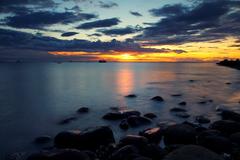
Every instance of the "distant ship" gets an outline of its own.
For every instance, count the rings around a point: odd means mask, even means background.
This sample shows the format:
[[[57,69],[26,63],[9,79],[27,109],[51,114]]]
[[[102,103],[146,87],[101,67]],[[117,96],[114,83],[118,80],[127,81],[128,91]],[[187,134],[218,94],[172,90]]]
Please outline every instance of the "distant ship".
[[[97,62],[102,63],[106,63],[108,61],[104,60],[100,60]]]

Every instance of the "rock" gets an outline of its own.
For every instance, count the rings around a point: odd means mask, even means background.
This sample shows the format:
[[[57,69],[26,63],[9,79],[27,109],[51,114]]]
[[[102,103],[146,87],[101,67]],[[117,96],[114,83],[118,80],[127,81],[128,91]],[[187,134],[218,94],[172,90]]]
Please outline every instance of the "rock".
[[[132,127],[137,127],[142,125],[146,125],[151,123],[151,120],[147,118],[139,116],[136,116],[134,115],[127,118],[127,120],[128,124]]]
[[[195,80],[189,80],[189,82],[195,82]]]
[[[101,145],[107,145],[111,143],[114,143],[115,141],[112,130],[109,127],[105,126],[99,126],[101,127],[90,128],[83,131],[82,132],[77,130],[78,131],[69,131],[61,132],[55,137],[54,142],[56,147],[61,148],[71,148],[88,150],[92,150],[97,148]]]
[[[235,121],[240,122],[240,114],[232,111],[226,110],[222,110],[221,114],[222,118],[222,119],[227,120],[231,120]]]
[[[51,141],[51,137],[49,136],[41,136],[36,138],[35,137],[34,143],[37,144],[43,144],[47,143]]]
[[[153,119],[157,117],[158,116],[153,113],[147,113],[143,115],[145,116],[144,117],[151,119]]]
[[[197,116],[196,119],[197,122],[201,124],[211,123],[209,122],[211,121],[207,118],[203,116]]]
[[[197,135],[195,128],[189,125],[185,124],[177,124],[175,125],[169,126],[164,132],[164,141],[165,145],[180,144],[195,144],[196,142],[196,133]]]
[[[88,113],[89,112],[89,108],[85,107],[82,107],[78,109],[77,112],[80,113]]]
[[[123,110],[119,112],[125,117],[123,118],[126,118],[130,116],[134,116],[132,115],[136,116],[140,116],[142,114],[138,111],[134,110]]]
[[[5,160],[26,160],[29,156],[29,154],[25,152],[15,152],[17,153],[13,153],[6,156]]]
[[[120,120],[124,118],[124,115],[119,112],[112,112],[105,114],[102,118],[106,120]]]
[[[148,144],[148,145],[144,147],[142,151],[140,152],[141,154],[142,155],[149,158],[153,160],[160,160],[164,157],[166,153],[164,149],[160,148],[160,146],[156,144]]]
[[[163,98],[159,96],[154,96],[156,97],[151,98],[151,100],[161,102],[165,101],[164,100]]]
[[[163,160],[225,160],[222,157],[211,151],[203,147],[194,145],[187,145],[182,147],[178,149],[177,149],[166,156]]]
[[[138,148],[144,147],[147,146],[148,142],[148,139],[142,136],[132,135],[128,135],[126,136],[121,139],[120,138],[119,145],[120,146],[132,145]]]
[[[239,146],[240,146],[240,132],[236,132],[238,133],[235,133],[231,135],[230,134],[230,139],[232,142],[233,143]]]
[[[126,119],[124,119],[124,121],[123,119],[119,125],[120,128],[124,130],[127,130],[129,127],[129,125]]]
[[[187,113],[183,112],[178,112],[174,114],[176,116],[182,118],[189,118],[191,116]]]
[[[206,131],[202,131],[204,132],[200,133],[197,140],[199,145],[201,145],[215,152],[220,153],[229,153],[232,149],[232,145],[231,141],[227,138],[223,137],[219,131],[213,130],[208,130]]]
[[[152,143],[159,144],[162,138],[162,134],[163,134],[161,129],[158,127],[157,128],[153,128],[145,129],[145,130],[140,132],[139,135],[142,136],[146,137],[150,143]]]
[[[170,96],[177,97],[181,97],[183,95],[181,94],[173,94]]]
[[[87,154],[81,151],[73,149],[63,149],[65,150],[60,150],[52,152],[48,152],[42,153],[34,154],[28,157],[27,160],[90,160],[90,159]]]
[[[127,160],[134,155],[138,154],[138,152],[139,152],[137,148],[132,145],[127,145],[125,146],[124,146],[118,150],[113,153],[110,159],[113,160]]]
[[[220,120],[218,121],[217,121],[211,124],[209,128],[212,129],[217,130],[224,134],[225,135],[230,135],[234,133],[240,132],[240,123],[228,120]]]
[[[73,121],[78,119],[75,117],[70,117],[68,118],[67,118],[63,120],[62,120],[58,123],[61,125],[68,124]]]
[[[174,107],[176,108],[171,108],[170,111],[173,112],[186,112],[186,110],[182,108]]]
[[[230,82],[226,82],[225,84],[229,85],[233,83]]]
[[[180,105],[185,106],[187,103],[184,101],[177,104]]]
[[[115,111],[119,111],[119,107],[110,107],[111,110]]]
[[[198,104],[206,104],[208,102],[206,101],[202,101],[198,102]]]
[[[134,94],[130,94],[124,97],[129,98],[136,98],[138,96]]]

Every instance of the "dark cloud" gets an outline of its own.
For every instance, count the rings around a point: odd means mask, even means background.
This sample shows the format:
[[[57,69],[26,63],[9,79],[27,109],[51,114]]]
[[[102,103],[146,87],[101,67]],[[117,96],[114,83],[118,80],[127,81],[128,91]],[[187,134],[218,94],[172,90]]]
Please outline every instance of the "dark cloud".
[[[119,5],[117,3],[113,2],[107,2],[99,1],[99,6],[102,8],[108,8],[106,9],[116,7]]]
[[[133,27],[128,26],[130,27],[121,28],[105,29],[98,30],[98,32],[100,32],[106,35],[114,36],[119,35],[123,35],[132,34],[140,31],[143,29],[139,26]]]
[[[45,27],[47,27],[54,24],[67,24],[79,21],[87,20],[98,17],[94,14],[83,13],[65,12],[58,12],[44,11],[40,11],[38,12],[32,12],[27,14],[23,14],[11,16],[7,17],[3,20],[6,25],[17,28],[23,28],[38,29],[42,29]]]
[[[148,53],[153,53],[151,52],[160,53],[166,53],[170,52],[181,53],[186,52],[182,50],[173,50],[162,48],[163,49],[144,48],[139,45],[132,40],[127,40],[123,42],[115,40],[108,42],[97,41],[93,42],[86,40],[80,40],[76,39],[72,40],[62,40],[51,37],[47,37],[39,35],[35,35],[27,33],[22,32],[3,29],[0,29],[0,48],[3,50],[8,50],[8,49],[21,51],[28,50],[33,50],[36,52],[62,51],[71,51],[94,52],[106,53],[119,52],[125,52]],[[1,56],[7,57],[8,55],[1,54]],[[20,55],[15,55],[17,59]]]
[[[168,44],[181,44],[191,42],[213,41],[216,40],[223,39],[230,36],[239,37],[240,31],[240,24],[239,17],[240,11],[239,9],[240,5],[240,1],[228,0],[213,0],[209,1],[203,0],[201,2],[191,8],[180,4],[171,5],[167,5],[162,7],[158,9],[153,9],[149,12],[155,16],[163,17],[160,21],[145,28],[143,34],[136,37],[137,40],[144,41],[151,45]]]
[[[109,27],[117,25],[121,22],[118,18],[112,18],[108,19],[98,20],[96,21],[84,23],[77,27],[75,28],[80,29],[91,29],[96,28]]]
[[[64,32],[66,33],[62,33],[61,36],[64,37],[68,37],[73,36],[79,33],[75,32]]]
[[[99,33],[93,33],[95,34],[90,34],[87,36],[92,37],[101,37],[103,35]]]
[[[143,15],[141,13],[133,11],[130,11],[130,15],[131,14],[137,17],[142,17]]]

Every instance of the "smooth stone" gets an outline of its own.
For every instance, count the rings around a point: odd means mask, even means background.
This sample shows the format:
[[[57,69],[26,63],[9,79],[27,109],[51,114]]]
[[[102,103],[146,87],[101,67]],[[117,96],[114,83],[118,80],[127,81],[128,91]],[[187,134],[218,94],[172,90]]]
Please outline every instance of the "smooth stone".
[[[140,132],[139,133],[140,136],[143,136],[148,139],[149,142],[152,143],[159,144],[162,138],[163,132],[162,134],[162,130],[158,127],[156,128],[152,128],[146,129]]]
[[[182,118],[189,118],[191,116],[187,113],[183,112],[178,112],[174,114],[176,116]]]
[[[145,157],[147,157],[153,160],[160,160],[166,155],[166,151],[163,149],[157,144],[149,144],[143,148],[140,153]]]
[[[170,96],[175,97],[181,97],[183,95],[181,94],[173,94]]]
[[[209,122],[211,121],[207,118],[203,116],[197,116],[196,119],[197,122],[201,124],[211,123]]]
[[[120,120],[124,118],[124,115],[122,113],[118,112],[111,112],[106,114],[102,117],[102,118],[106,120]]]
[[[213,123],[208,127],[211,129],[217,130],[219,131],[225,135],[230,135],[234,133],[240,132],[240,123],[228,120],[220,120],[218,121],[217,121]]]
[[[133,116],[128,117],[127,120],[128,124],[132,127],[138,127],[144,125],[150,124],[152,121],[149,119],[144,117],[138,116],[133,115]]]
[[[138,154],[139,151],[138,150],[135,146],[131,145],[128,145],[124,146],[119,149],[113,153],[110,159],[113,160],[127,160],[129,159],[134,155]]]
[[[26,159],[28,160],[90,160],[90,159],[87,154],[81,151],[73,149],[62,149],[64,150],[60,150],[51,152],[43,152],[41,153],[33,154]]]
[[[115,141],[112,130],[109,127],[105,126],[98,126],[100,127],[89,128],[85,130],[81,131],[78,130],[74,131],[67,131],[58,133],[54,140],[55,146],[58,148],[72,148],[79,149],[90,150],[98,148],[101,145],[107,145],[115,142]]]
[[[140,148],[146,146],[147,146],[148,142],[148,139],[142,136],[134,135],[128,135],[120,139],[119,143],[119,147],[120,146],[132,145],[138,148]]]
[[[196,136],[197,134],[195,128],[189,125],[185,124],[177,124],[175,125],[169,126],[164,132],[163,137],[164,135],[164,141],[165,145],[180,144],[195,144],[196,142]]]
[[[157,117],[157,115],[153,113],[147,113],[143,115],[145,116],[144,117],[148,118],[153,119]]]
[[[77,117],[71,117],[67,118],[63,120],[60,121],[59,124],[62,125],[68,124],[73,121],[77,120]]]
[[[171,108],[170,111],[173,112],[186,112],[186,110],[182,108],[174,107],[175,108]]]
[[[138,111],[134,110],[123,110],[119,112],[126,118],[130,116],[134,116],[132,115],[136,116],[140,116],[142,114]]]
[[[221,114],[222,118],[222,119],[227,120],[231,120],[235,121],[240,122],[240,114],[232,111],[226,110],[222,110]]]
[[[206,101],[202,101],[198,102],[198,104],[206,104],[208,102]]]
[[[136,98],[138,96],[134,94],[130,94],[124,97],[129,98]]]
[[[195,80],[189,80],[189,82],[195,82]]]
[[[85,107],[82,107],[78,109],[77,112],[80,113],[88,113],[89,112],[89,108]]]
[[[119,125],[120,128],[124,130],[127,130],[129,127],[129,125],[126,119],[125,119],[121,121]]]
[[[222,157],[215,153],[203,147],[195,145],[188,145],[181,147],[170,153],[162,160],[225,160]]]
[[[41,136],[36,138],[35,137],[34,143],[37,144],[43,144],[47,143],[51,141],[51,137],[49,136]]]
[[[204,131],[198,135],[198,139],[197,140],[199,145],[203,146],[215,152],[220,153],[230,153],[230,152],[232,149],[232,145],[231,141],[227,138],[221,135],[221,132],[214,130],[208,130]]]
[[[159,96],[154,96],[156,97],[151,98],[151,100],[161,102],[165,101],[164,100],[163,98]]]
[[[181,105],[184,106],[188,104],[184,101],[179,103],[177,104],[179,105]]]
[[[238,145],[239,147],[240,145],[240,132],[236,132],[238,133],[235,133],[231,135],[230,134],[230,139],[232,142],[233,143]]]

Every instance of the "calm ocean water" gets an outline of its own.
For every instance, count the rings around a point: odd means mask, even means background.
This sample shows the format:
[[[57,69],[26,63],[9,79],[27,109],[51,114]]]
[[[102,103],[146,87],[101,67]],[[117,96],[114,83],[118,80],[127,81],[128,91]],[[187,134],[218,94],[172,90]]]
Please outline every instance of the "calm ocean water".
[[[180,122],[185,120],[174,116],[169,111],[170,108],[178,106],[177,104],[182,101],[186,101],[187,105],[185,107],[191,115],[188,121],[193,121],[195,116],[204,115],[208,117],[213,121],[219,118],[216,114],[215,108],[220,105],[224,106],[236,111],[240,111],[240,71],[224,67],[218,66],[212,63],[107,63],[103,64],[99,63],[21,63],[17,64],[9,63],[2,63],[0,66],[0,151],[1,158],[7,153],[23,151],[33,151],[45,146],[36,146],[32,142],[36,136],[47,135],[53,136],[60,131],[77,128],[82,129],[93,126],[102,125],[111,125],[117,138],[129,133],[135,132],[139,129],[133,129],[126,132],[119,130],[118,125],[119,122],[109,122],[101,119],[102,115],[110,110],[109,107],[116,107],[139,110],[143,113],[154,112],[159,116],[152,125],[154,126],[159,121],[164,121],[168,120]],[[63,119],[76,115],[78,119],[67,125],[58,125],[57,123]],[[84,106],[90,108],[90,113],[83,115],[77,115],[76,110]],[[152,96],[161,95],[166,101],[162,103],[156,103],[149,100]],[[132,93],[139,95],[136,99],[128,99],[123,96]],[[197,103],[198,101],[212,99],[214,103],[209,103],[202,105]],[[172,97],[171,94],[183,94],[183,97]],[[195,80],[195,82],[189,82],[189,80]],[[233,84],[227,85],[228,81]]]

